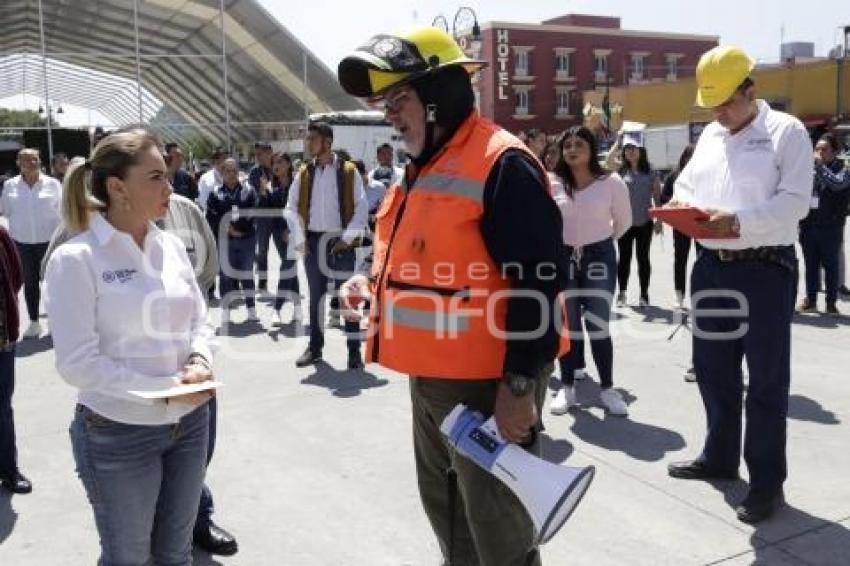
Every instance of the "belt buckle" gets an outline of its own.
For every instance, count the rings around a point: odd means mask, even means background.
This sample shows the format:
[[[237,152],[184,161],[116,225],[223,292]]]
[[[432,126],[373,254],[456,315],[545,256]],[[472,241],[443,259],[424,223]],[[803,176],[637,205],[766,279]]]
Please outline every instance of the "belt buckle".
[[[729,262],[733,260],[733,255],[730,250],[722,249],[718,249],[718,258],[723,262]]]

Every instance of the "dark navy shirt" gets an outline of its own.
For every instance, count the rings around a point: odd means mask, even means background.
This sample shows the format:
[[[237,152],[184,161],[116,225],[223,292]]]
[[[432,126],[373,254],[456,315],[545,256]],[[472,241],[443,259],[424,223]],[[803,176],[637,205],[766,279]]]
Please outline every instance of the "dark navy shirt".
[[[255,218],[250,214],[250,209],[256,208],[258,203],[258,196],[255,190],[248,184],[241,184],[240,187],[232,189],[221,186],[212,192],[207,202],[207,218],[215,234],[220,235],[221,223],[227,213],[238,212],[238,217],[234,222],[231,215],[231,223],[234,229],[242,233],[244,238],[255,234]]]
[[[189,173],[182,169],[181,169],[176,172],[175,177],[172,183],[173,190],[177,194],[194,201],[198,198],[198,187],[193,178]]]

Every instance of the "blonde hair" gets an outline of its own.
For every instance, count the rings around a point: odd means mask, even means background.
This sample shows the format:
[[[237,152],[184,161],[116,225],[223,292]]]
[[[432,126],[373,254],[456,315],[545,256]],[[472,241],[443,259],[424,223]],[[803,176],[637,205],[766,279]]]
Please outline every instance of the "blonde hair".
[[[96,146],[89,161],[74,159],[71,163],[64,179],[62,206],[62,215],[66,228],[72,233],[79,233],[88,229],[92,212],[105,212],[109,206],[109,195],[107,189],[107,181],[109,177],[125,178],[130,167],[139,163],[141,155],[151,147],[160,147],[160,141],[156,135],[142,128],[135,128],[110,134],[102,139]]]

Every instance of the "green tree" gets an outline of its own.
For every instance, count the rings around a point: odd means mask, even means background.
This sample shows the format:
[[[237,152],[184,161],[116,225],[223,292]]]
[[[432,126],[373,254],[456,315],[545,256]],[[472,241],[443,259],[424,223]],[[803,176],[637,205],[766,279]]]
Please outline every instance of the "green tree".
[[[39,113],[29,110],[16,110],[4,108],[0,108],[0,127],[41,127],[46,126],[46,118],[42,117]]]

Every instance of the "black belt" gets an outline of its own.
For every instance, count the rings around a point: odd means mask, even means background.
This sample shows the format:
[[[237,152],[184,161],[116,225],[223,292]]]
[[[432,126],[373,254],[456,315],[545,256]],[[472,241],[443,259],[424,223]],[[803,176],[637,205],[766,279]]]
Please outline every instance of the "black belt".
[[[791,269],[794,269],[794,248],[792,244],[787,246],[768,246],[733,250],[727,249],[715,249],[703,248],[701,253],[707,253],[712,255],[722,262],[726,263],[744,261],[751,262],[756,261],[770,263],[775,263]]]

